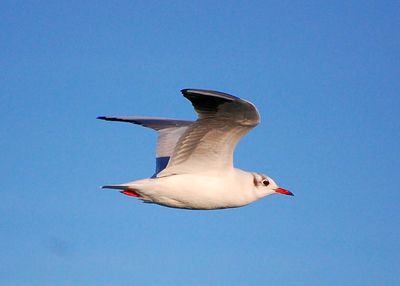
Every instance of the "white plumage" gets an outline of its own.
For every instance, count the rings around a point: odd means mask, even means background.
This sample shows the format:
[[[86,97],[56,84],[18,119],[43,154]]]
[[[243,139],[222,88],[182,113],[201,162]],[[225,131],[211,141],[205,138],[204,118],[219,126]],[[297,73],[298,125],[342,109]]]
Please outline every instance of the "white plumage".
[[[118,189],[124,194],[136,197],[148,203],[154,203],[170,207],[192,209],[216,209],[238,207],[248,204],[268,195],[276,193],[294,195],[290,192],[281,188],[269,177],[258,173],[243,171],[233,167],[233,153],[236,145],[243,136],[259,123],[260,119],[258,111],[253,104],[237,97],[224,93],[214,91],[193,89],[184,89],[183,95],[190,100],[198,114],[198,120],[192,121],[147,117],[98,117],[104,120],[129,122],[151,128],[158,132],[156,171],[152,177],[123,184],[102,186],[103,188]]]

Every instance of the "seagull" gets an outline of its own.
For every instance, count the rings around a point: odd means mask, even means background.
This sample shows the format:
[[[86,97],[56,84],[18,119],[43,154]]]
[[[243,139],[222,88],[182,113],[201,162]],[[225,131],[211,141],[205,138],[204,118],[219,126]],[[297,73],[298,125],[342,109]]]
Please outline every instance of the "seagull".
[[[182,93],[192,104],[198,115],[197,121],[179,120],[155,117],[113,116],[101,116],[97,119],[125,122],[136,124],[155,130],[158,134],[156,153],[156,170],[152,177],[115,185],[106,185],[101,188],[116,189],[128,196],[135,197],[145,202],[173,208],[197,210],[207,210],[233,208],[247,205],[269,195],[278,194],[293,196],[292,192],[278,186],[272,178],[261,173],[244,171],[233,166],[233,154],[235,147],[239,140],[260,122],[260,116],[255,106],[251,103],[238,97],[222,92],[198,89],[182,89]]]

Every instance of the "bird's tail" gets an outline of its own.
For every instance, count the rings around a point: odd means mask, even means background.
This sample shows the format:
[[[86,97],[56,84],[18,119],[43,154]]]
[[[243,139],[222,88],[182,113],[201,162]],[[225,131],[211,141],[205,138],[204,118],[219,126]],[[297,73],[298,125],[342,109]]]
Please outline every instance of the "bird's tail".
[[[141,196],[137,191],[132,185],[123,184],[120,184],[116,185],[106,185],[101,187],[104,189],[115,189],[120,190],[120,193],[124,194],[124,195],[141,198]]]

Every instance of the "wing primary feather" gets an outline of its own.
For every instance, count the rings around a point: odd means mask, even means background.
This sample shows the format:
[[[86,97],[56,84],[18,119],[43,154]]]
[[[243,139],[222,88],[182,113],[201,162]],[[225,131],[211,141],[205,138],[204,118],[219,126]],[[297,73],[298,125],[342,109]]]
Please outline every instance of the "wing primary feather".
[[[134,124],[139,125],[153,129],[157,131],[167,128],[188,126],[192,124],[194,121],[186,120],[182,120],[165,118],[153,117],[148,117],[126,116],[100,116],[96,118],[99,119],[109,121],[125,122]]]

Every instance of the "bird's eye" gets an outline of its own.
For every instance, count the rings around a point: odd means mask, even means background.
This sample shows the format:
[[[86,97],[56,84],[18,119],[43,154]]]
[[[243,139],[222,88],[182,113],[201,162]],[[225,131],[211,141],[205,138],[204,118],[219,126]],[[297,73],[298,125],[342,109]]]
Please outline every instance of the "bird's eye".
[[[270,183],[267,179],[264,179],[264,181],[263,179],[261,183],[265,186],[268,186]]]

